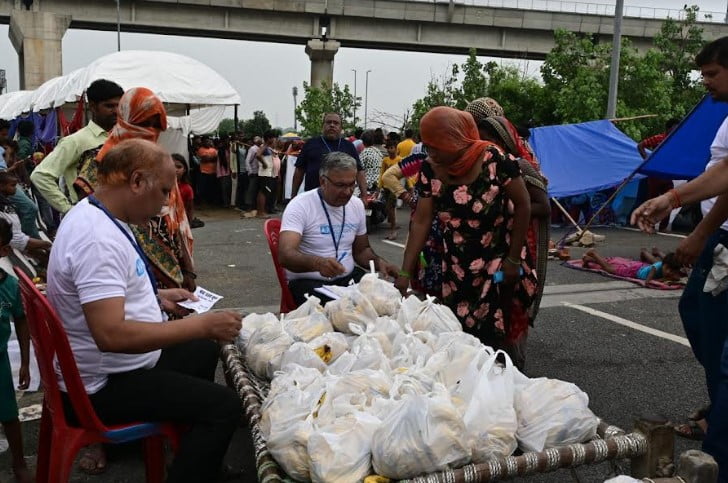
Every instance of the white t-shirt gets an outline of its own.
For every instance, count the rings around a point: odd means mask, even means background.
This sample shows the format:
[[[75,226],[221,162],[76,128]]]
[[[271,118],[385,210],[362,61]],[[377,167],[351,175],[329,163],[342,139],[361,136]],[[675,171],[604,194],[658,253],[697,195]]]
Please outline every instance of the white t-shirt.
[[[331,233],[331,229],[318,194],[319,190],[315,189],[296,196],[286,207],[282,217],[281,231],[292,231],[302,235],[299,249],[302,253],[329,258],[337,258],[336,250]],[[345,268],[347,276],[353,271],[355,264],[352,252],[353,243],[356,237],[367,233],[365,211],[362,201],[353,196],[344,207],[335,207],[325,204],[331,220],[334,236],[339,243],[338,256],[343,257],[340,261]],[[327,280],[318,272],[294,273],[286,270],[288,280],[301,278]],[[342,222],[346,223],[342,232]],[[345,211],[345,222],[343,219]]]
[[[63,324],[84,385],[90,395],[105,387],[109,374],[126,372],[142,368],[152,368],[158,361],[161,350],[140,354],[125,354],[100,351],[92,336],[83,313],[82,304],[110,298],[125,297],[124,309],[126,320],[160,323],[163,317],[143,262],[129,240],[104,212],[84,199],[71,209],[62,220],[49,260],[47,293]],[[65,391],[65,386],[57,368],[59,383]],[[128,226],[119,220],[120,225],[131,235]]]
[[[711,157],[705,168],[706,171],[716,164],[727,157],[728,157],[728,118],[726,118],[718,129],[710,148]],[[711,198],[701,202],[701,209],[704,217],[711,210],[714,205],[717,198]],[[721,229],[728,231],[728,220],[721,225]]]

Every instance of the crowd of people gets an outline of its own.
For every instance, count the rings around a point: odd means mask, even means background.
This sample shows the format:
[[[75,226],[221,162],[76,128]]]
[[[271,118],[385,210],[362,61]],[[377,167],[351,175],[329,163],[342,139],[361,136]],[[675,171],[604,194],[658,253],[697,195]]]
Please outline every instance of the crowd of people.
[[[234,391],[213,382],[220,341],[232,340],[241,329],[241,315],[227,310],[194,315],[177,303],[195,297],[196,279],[192,229],[205,225],[195,215],[196,204],[238,209],[241,217],[266,219],[282,210],[278,255],[296,305],[322,285],[346,285],[359,280],[370,263],[404,295],[413,290],[435,296],[452,310],[464,329],[491,347],[505,350],[518,368],[525,366],[528,329],[534,324],[545,280],[551,211],[546,178],[533,151],[495,99],[481,97],[462,110],[436,106],[421,119],[418,132],[357,131],[345,138],[340,113],[325,113],[320,134],[307,139],[282,139],[278,132],[191,138],[189,153],[169,153],[157,144],[168,124],[164,104],[151,90],[141,87],[125,90],[111,80],[96,80],[86,92],[91,118],[86,127],[64,138],[51,151],[33,142],[32,125],[0,121],[0,257],[14,248],[35,259],[47,273],[47,296],[63,323],[83,384],[100,419],[108,424],[167,419],[188,424],[168,473],[168,481],[214,481],[240,415],[240,402]],[[583,262],[647,281],[676,278],[686,266],[694,265],[680,304],[680,314],[697,359],[705,369],[711,404],[678,433],[704,438],[704,449],[718,460],[721,482],[728,481],[728,332],[725,320],[727,291],[704,292],[717,248],[728,240],[728,121],[716,136],[706,174],[677,188],[659,187],[663,193],[634,210],[632,222],[651,232],[675,207],[719,196],[704,206],[706,217],[674,254],[641,253],[642,261],[621,267],[591,249]],[[401,267],[376,254],[368,239],[367,210],[381,202],[388,224],[387,239],[398,238],[397,201],[413,209]],[[0,351],[6,344],[12,315],[22,352],[21,386],[28,383],[28,336],[16,283],[3,272],[0,276],[0,302],[12,310],[0,313]],[[718,101],[728,102],[728,37],[709,43],[695,59],[709,92]],[[14,396],[5,354],[0,360],[2,421],[10,444],[16,477],[22,482],[33,481],[24,461],[16,408],[4,402]],[[99,473],[107,466],[102,446],[86,447],[79,464],[87,473]],[[66,396],[66,415],[72,422],[76,417]],[[655,147],[644,141],[639,149]]]

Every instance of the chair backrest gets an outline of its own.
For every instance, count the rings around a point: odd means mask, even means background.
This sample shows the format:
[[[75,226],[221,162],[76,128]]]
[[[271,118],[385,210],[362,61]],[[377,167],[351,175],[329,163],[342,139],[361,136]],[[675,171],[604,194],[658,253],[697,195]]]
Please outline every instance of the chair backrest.
[[[279,238],[281,223],[281,219],[267,219],[264,224],[264,231],[272,256],[277,276],[281,289],[281,296],[280,313],[288,313],[296,308],[295,302],[288,286],[286,275],[284,270],[280,264],[278,256]]]
[[[46,406],[52,417],[54,425],[70,426],[66,419],[61,394],[54,365],[57,360],[69,398],[80,427],[91,430],[103,431],[107,429],[98,418],[91,404],[80,376],[66,333],[58,316],[44,295],[40,293],[36,286],[22,270],[16,267],[15,272],[19,280],[19,284],[27,321],[38,364],[46,400]]]

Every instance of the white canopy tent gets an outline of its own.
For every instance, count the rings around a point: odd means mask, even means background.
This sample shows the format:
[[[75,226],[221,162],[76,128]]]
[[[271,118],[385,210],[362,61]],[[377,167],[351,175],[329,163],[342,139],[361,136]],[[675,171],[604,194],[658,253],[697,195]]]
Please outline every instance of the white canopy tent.
[[[122,51],[103,56],[86,67],[78,69],[66,75],[50,79],[34,91],[20,91],[0,96],[0,118],[12,119],[31,110],[36,112],[52,108],[63,107],[77,102],[91,83],[99,79],[112,80],[126,90],[135,87],[148,87],[165,103],[169,117],[169,128],[160,141],[172,151],[177,151],[186,144],[186,138],[191,133],[207,133],[215,130],[224,115],[224,106],[239,105],[242,99],[229,82],[208,66],[196,60],[179,54],[157,51]]]
[[[0,119],[11,120],[22,114],[30,111],[30,101],[34,91],[16,91],[0,95]]]

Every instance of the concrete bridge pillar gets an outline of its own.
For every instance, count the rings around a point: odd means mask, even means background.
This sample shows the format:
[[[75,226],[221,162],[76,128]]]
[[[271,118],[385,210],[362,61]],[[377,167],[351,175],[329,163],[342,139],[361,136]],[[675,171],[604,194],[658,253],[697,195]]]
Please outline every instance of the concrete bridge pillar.
[[[319,39],[313,39],[308,41],[305,50],[311,61],[311,70],[310,85],[313,87],[321,87],[325,82],[330,88],[333,84],[333,78],[334,58],[340,46],[340,42],[333,40],[323,41]]]
[[[19,56],[20,90],[33,90],[49,79],[62,74],[62,38],[71,23],[71,15],[59,15],[47,12],[14,9],[11,14],[9,34],[10,39]]]

